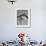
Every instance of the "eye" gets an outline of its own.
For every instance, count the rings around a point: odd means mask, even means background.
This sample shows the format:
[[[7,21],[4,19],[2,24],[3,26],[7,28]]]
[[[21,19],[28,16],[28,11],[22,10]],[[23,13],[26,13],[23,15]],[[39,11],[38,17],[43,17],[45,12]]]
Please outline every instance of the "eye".
[[[24,13],[21,15],[20,15],[22,19],[28,19],[28,16]]]
[[[25,16],[20,17],[24,20],[27,19]]]

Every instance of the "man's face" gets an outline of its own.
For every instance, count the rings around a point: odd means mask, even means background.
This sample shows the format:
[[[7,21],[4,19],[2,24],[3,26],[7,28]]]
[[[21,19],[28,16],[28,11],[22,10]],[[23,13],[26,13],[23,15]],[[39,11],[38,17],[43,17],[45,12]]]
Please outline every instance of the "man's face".
[[[18,17],[17,20],[17,25],[27,25],[28,23],[28,18],[27,20],[26,16],[20,16],[22,17]]]

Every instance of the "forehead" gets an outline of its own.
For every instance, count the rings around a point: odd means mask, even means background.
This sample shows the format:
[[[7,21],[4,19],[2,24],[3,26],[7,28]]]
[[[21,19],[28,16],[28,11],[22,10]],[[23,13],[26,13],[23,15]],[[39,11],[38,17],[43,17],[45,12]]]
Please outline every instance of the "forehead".
[[[17,16],[18,16],[24,13],[28,16],[28,10],[17,10]]]

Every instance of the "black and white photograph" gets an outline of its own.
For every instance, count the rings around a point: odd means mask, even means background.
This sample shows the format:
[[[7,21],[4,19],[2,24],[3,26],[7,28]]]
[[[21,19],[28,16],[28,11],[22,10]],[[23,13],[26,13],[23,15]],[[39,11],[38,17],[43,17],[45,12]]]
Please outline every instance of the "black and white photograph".
[[[28,8],[24,9],[17,9],[16,13],[17,17],[16,15],[17,20],[16,18],[16,23],[17,27],[29,27],[30,23],[30,15],[31,17],[30,13],[30,9],[26,9]]]

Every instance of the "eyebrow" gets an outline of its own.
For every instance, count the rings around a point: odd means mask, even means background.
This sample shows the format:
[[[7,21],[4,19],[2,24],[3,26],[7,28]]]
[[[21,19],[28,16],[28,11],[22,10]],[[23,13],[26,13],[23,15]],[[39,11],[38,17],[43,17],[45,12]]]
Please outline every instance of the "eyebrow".
[[[28,16],[26,14],[22,14],[16,17],[19,18],[20,17],[21,18],[23,16],[27,18],[28,20]]]

